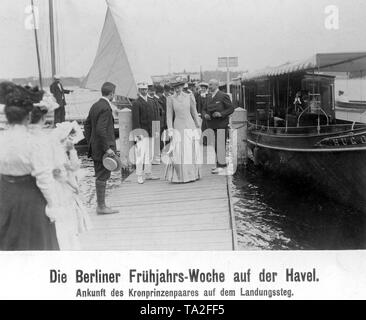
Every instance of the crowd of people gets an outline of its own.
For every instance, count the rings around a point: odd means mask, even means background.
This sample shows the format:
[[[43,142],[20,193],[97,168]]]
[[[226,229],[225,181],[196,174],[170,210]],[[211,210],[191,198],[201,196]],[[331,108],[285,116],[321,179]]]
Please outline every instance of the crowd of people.
[[[77,174],[80,164],[74,145],[83,138],[82,130],[77,123],[64,122],[51,129],[43,129],[47,113],[59,107],[54,98],[35,88],[25,88],[9,82],[0,83],[0,103],[4,105],[4,112],[10,128],[1,132],[0,141],[0,250],[79,250],[79,235],[90,228],[90,221],[80,196]]]
[[[97,205],[96,211],[98,215],[114,214],[119,212],[107,206],[105,200],[107,183],[113,170],[105,163],[120,162],[117,153],[112,102],[115,96],[116,86],[109,82],[104,83],[101,89],[102,97],[91,107],[84,125],[84,134],[76,122],[65,122],[64,115],[65,100],[63,88],[56,77],[55,82],[51,87],[52,96],[35,88],[18,86],[10,82],[0,83],[0,104],[4,104],[4,110],[9,126],[8,130],[3,130],[0,135],[0,250],[80,250],[79,235],[92,227],[81,198],[77,174],[80,164],[74,145],[85,137],[88,145],[88,154],[92,159],[94,164]],[[158,180],[163,179],[172,183],[185,183],[197,181],[202,177],[200,146],[202,142],[202,131],[209,129],[214,138],[218,164],[212,170],[212,174],[217,174],[221,168],[226,166],[225,150],[228,133],[229,117],[234,110],[229,96],[219,90],[219,82],[213,79],[206,83],[200,83],[198,87],[179,80],[163,86],[156,86],[138,83],[138,96],[132,103],[132,119],[137,183],[142,184],[147,180]],[[152,171],[152,164],[160,163],[162,149],[169,158],[163,177],[156,177]],[[55,122],[57,127],[45,129],[46,114],[57,109]],[[161,141],[160,136],[166,137]],[[220,155],[219,149],[224,150]]]
[[[166,152],[170,156],[165,172],[164,179],[174,183],[181,183],[192,182],[200,179],[201,175],[200,165],[202,162],[199,144],[203,142],[202,131],[206,137],[212,132],[217,158],[217,164],[212,170],[213,175],[219,173],[221,168],[226,167],[226,141],[228,137],[229,116],[233,113],[234,109],[229,96],[225,93],[219,90],[219,82],[213,78],[208,84],[204,82],[196,84],[178,80],[162,86],[160,85],[154,86],[143,83],[138,84],[138,97],[132,104],[133,127],[136,144],[136,169],[138,183],[143,184],[145,180],[155,180],[159,178],[152,175],[151,165],[158,160],[160,150],[156,151],[156,136],[163,136],[161,149],[169,142]],[[153,123],[160,123],[160,131],[154,130]]]

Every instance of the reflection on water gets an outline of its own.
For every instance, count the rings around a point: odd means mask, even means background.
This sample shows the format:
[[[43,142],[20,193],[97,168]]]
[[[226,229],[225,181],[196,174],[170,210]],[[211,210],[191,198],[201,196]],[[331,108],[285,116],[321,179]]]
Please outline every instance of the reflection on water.
[[[83,199],[87,208],[91,209],[95,209],[96,205],[96,201],[95,182],[94,172],[93,161],[86,156],[85,150],[78,150],[79,157],[82,162],[79,177],[79,182],[81,194],[83,195]],[[111,177],[108,181],[107,186],[107,191],[117,187],[120,185],[125,177],[119,172],[112,172]]]
[[[317,193],[309,186],[290,185],[288,181],[281,181],[253,168],[249,168],[243,173],[237,174],[234,178],[234,187],[233,193],[240,250],[311,250],[366,249],[366,215],[339,204]]]

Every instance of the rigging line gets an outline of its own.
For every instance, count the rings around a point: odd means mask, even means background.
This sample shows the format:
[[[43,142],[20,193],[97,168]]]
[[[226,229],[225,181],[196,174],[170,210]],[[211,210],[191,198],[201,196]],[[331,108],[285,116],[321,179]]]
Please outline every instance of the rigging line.
[[[54,29],[54,11],[53,0],[49,0],[49,17],[50,31],[50,35],[51,55],[51,59],[52,73],[52,77],[56,74],[55,57],[55,48]]]
[[[60,24],[59,23],[59,2],[58,0],[54,0],[54,18],[55,16],[54,25],[55,47],[55,51],[56,63],[57,61],[55,68],[57,73],[61,72],[61,59],[60,50],[61,52],[60,43],[60,33],[61,35],[59,28]]]
[[[37,56],[38,69],[39,77],[40,89],[43,90],[43,85],[42,74],[41,65],[39,48],[38,37],[37,26],[38,28],[38,22],[36,19],[34,7],[34,0],[31,0],[32,14],[33,15],[34,31],[35,40]]]
[[[41,19],[39,26],[39,37],[40,47],[40,58],[43,72],[45,76],[48,75],[49,66],[49,44],[48,23],[48,19],[46,22],[46,19]]]

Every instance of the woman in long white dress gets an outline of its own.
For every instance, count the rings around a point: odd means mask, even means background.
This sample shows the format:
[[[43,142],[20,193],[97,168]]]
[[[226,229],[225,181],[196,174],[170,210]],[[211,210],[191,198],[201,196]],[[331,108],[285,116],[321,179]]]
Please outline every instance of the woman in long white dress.
[[[184,183],[196,181],[201,178],[201,164],[200,139],[200,134],[201,122],[196,109],[196,104],[194,96],[183,92],[184,82],[177,82],[172,84],[175,93],[167,98],[167,121],[168,133],[171,138],[171,144],[168,153],[170,157],[165,173],[165,179],[174,183]]]
[[[78,196],[79,188],[75,174],[78,170],[80,166],[80,162],[73,144],[69,137],[73,129],[78,124],[66,123],[58,124],[57,129],[48,129],[44,128],[47,112],[52,110],[52,101],[45,101],[35,108],[31,113],[32,123],[30,127],[30,133],[40,141],[44,141],[50,146],[48,153],[51,159],[53,168],[54,186],[54,205],[52,209],[47,212],[55,222],[57,238],[60,250],[80,250],[79,234],[87,229],[88,223],[88,218],[84,208]]]
[[[80,250],[79,235],[91,228],[90,220],[82,201],[80,195],[77,173],[79,171],[81,162],[78,157],[77,152],[74,147],[74,144],[80,141],[83,137],[82,131],[76,122],[64,122],[57,125],[52,135],[54,143],[54,159],[55,169],[56,187],[58,191],[58,201],[63,209],[56,219],[56,229],[58,241],[61,250]]]

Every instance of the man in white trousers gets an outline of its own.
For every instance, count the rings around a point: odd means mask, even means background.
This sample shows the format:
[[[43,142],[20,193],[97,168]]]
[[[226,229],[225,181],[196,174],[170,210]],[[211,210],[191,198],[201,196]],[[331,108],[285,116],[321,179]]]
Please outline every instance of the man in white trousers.
[[[139,184],[143,184],[145,180],[158,180],[160,179],[152,174],[152,164],[154,152],[154,142],[152,137],[153,133],[152,130],[154,121],[160,121],[158,108],[157,104],[151,102],[147,95],[148,89],[148,85],[145,83],[138,83],[138,88],[139,94],[137,99],[132,103],[132,115],[134,135],[136,143],[136,172]]]

